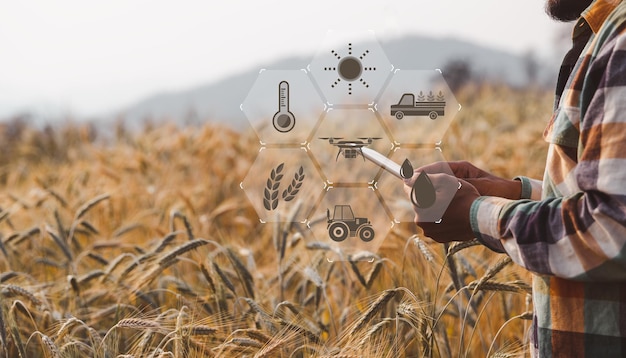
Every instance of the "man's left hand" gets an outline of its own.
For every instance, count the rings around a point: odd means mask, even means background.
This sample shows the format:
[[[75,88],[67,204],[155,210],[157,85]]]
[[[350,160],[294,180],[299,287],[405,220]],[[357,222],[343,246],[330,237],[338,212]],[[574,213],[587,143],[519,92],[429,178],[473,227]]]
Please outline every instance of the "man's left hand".
[[[455,241],[466,241],[475,238],[470,223],[470,209],[472,204],[480,195],[478,191],[473,185],[466,181],[447,174],[438,173],[440,174],[430,174],[429,178],[435,189],[436,197],[435,204],[428,208],[421,208],[414,206],[416,214],[415,219],[415,223],[423,229],[425,235],[440,243]],[[420,173],[416,170],[412,178],[405,180],[404,190],[410,197],[413,184]],[[432,212],[444,212],[441,220],[433,219]],[[448,207],[444,207],[449,202]],[[423,222],[426,220],[430,222]]]

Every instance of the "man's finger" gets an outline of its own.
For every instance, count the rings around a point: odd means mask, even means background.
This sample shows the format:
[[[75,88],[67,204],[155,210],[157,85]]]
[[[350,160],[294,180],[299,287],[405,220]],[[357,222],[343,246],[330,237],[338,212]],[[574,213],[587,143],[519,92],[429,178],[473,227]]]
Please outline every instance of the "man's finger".
[[[488,173],[476,167],[470,163],[466,161],[457,161],[455,162],[448,162],[449,167],[452,172],[456,177],[465,179],[472,178],[479,178],[488,175]]]
[[[429,174],[434,174],[443,173],[450,174],[451,172],[447,162],[436,162],[420,167],[415,170],[421,172],[423,171]]]

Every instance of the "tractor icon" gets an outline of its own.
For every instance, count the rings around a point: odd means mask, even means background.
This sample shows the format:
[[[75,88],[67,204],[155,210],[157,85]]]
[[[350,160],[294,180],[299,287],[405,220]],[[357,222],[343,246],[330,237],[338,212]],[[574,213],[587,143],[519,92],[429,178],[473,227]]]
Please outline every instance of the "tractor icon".
[[[336,242],[340,242],[344,240],[349,236],[351,237],[358,236],[363,242],[368,242],[374,239],[375,233],[370,221],[366,218],[355,217],[350,205],[336,205],[334,209],[333,218],[330,217],[330,210],[327,208],[327,227],[330,238]]]

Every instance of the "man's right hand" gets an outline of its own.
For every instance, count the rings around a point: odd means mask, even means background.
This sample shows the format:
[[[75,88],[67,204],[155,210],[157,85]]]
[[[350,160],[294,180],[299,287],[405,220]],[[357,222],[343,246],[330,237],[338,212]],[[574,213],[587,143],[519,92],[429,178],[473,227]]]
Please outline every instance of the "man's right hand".
[[[520,199],[522,186],[520,181],[501,178],[487,172],[478,168],[472,164],[466,161],[461,161],[457,162],[438,162],[421,167],[416,170],[420,171],[424,171],[429,174],[442,173],[448,173],[447,165],[451,169],[453,174],[458,178],[466,181],[473,185],[482,196],[493,196],[516,200]]]

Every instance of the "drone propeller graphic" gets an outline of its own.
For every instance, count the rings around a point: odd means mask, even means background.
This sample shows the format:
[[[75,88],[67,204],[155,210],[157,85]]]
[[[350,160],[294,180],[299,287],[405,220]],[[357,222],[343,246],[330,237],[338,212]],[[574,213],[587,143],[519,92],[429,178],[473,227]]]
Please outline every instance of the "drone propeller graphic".
[[[353,158],[356,156],[354,154],[358,152],[362,155],[362,148],[368,146],[373,143],[374,140],[383,139],[380,137],[359,137],[354,140],[343,140],[343,137],[319,137],[319,139],[328,140],[329,144],[333,145],[339,148],[336,158],[336,162],[339,156],[343,153],[345,158]]]

